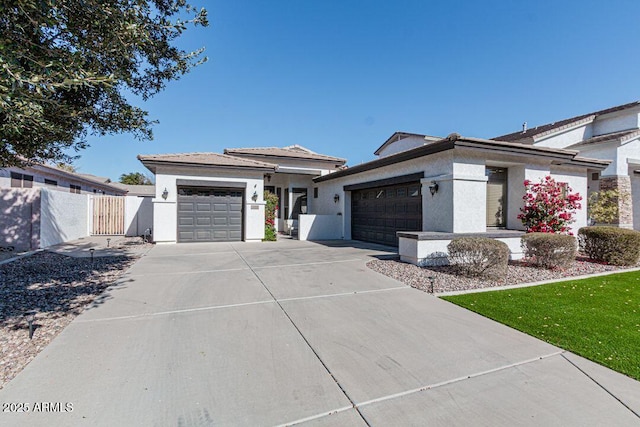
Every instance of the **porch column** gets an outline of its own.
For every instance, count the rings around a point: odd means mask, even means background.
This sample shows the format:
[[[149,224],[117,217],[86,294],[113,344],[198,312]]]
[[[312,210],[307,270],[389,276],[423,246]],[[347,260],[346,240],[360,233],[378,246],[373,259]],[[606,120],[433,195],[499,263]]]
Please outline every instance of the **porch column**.
[[[602,176],[600,179],[600,191],[611,190],[618,190],[620,197],[618,201],[618,217],[612,224],[619,227],[633,229],[634,227],[633,214],[633,204],[631,186],[631,178],[628,176],[623,176],[618,175],[614,176]]]

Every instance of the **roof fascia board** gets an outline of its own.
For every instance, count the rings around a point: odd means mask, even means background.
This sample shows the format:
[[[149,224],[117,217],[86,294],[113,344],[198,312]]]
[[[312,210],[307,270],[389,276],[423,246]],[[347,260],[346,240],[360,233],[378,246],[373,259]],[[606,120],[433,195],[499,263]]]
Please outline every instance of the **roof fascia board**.
[[[275,172],[277,169],[276,165],[272,167],[252,166],[209,165],[205,164],[173,161],[157,160],[139,160],[149,169],[155,173],[155,168],[159,166],[171,166],[195,168],[223,169],[226,170],[243,170],[266,171],[271,171]],[[150,166],[154,168],[152,170]]]
[[[342,164],[347,163],[345,159],[336,158],[335,160],[330,159],[312,158],[293,156],[282,156],[270,154],[264,154],[237,152],[229,151],[225,150],[225,154],[231,156],[242,158],[243,156],[260,158],[261,157],[267,157],[270,159],[289,160],[293,159],[298,160],[313,162],[324,162],[334,164]]]
[[[567,132],[592,123],[594,122],[597,116],[595,114],[590,116],[567,124],[559,127],[550,129],[546,131],[532,136],[533,143],[535,143],[544,140],[561,133]]]

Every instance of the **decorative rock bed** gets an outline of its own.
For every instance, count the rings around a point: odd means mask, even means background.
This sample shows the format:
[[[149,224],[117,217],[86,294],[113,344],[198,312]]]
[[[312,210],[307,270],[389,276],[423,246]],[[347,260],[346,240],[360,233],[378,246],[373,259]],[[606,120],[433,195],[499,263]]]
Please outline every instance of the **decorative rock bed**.
[[[386,260],[375,260],[368,262],[367,266],[373,270],[420,290],[430,291],[430,277],[434,277],[434,293],[461,291],[497,287],[557,279],[575,276],[614,271],[623,271],[628,268],[591,262],[584,258],[577,258],[571,267],[563,270],[549,270],[533,266],[521,261],[513,261],[509,263],[507,276],[503,279],[472,278],[459,275],[454,267],[446,266],[419,267],[415,265],[402,262],[398,259]]]
[[[135,261],[136,257],[124,256],[96,257],[93,262],[88,258],[74,258],[47,252],[41,252],[0,266],[0,388],[14,377],[89,304],[102,296],[103,291],[122,275],[127,268]],[[36,310],[33,338],[29,340],[29,328],[26,314],[32,310]]]

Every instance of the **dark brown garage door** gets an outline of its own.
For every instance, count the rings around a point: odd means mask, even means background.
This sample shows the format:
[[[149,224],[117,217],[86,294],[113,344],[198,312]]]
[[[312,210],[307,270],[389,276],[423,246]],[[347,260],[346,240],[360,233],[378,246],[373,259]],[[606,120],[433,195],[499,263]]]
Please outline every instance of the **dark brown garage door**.
[[[190,187],[178,187],[178,231],[178,242],[242,241],[243,209],[243,190],[237,189]]]
[[[397,231],[418,231],[422,229],[422,207],[421,186],[419,182],[410,183],[352,191],[351,216],[352,239],[379,243],[398,247]]]

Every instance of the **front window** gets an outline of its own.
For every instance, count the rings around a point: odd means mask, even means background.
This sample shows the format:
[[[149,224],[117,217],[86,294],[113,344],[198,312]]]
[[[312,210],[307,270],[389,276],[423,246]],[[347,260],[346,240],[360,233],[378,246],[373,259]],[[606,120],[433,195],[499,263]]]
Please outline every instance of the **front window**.
[[[487,227],[506,227],[507,193],[507,168],[486,167],[486,175],[488,179],[487,183],[486,202],[486,223]]]

